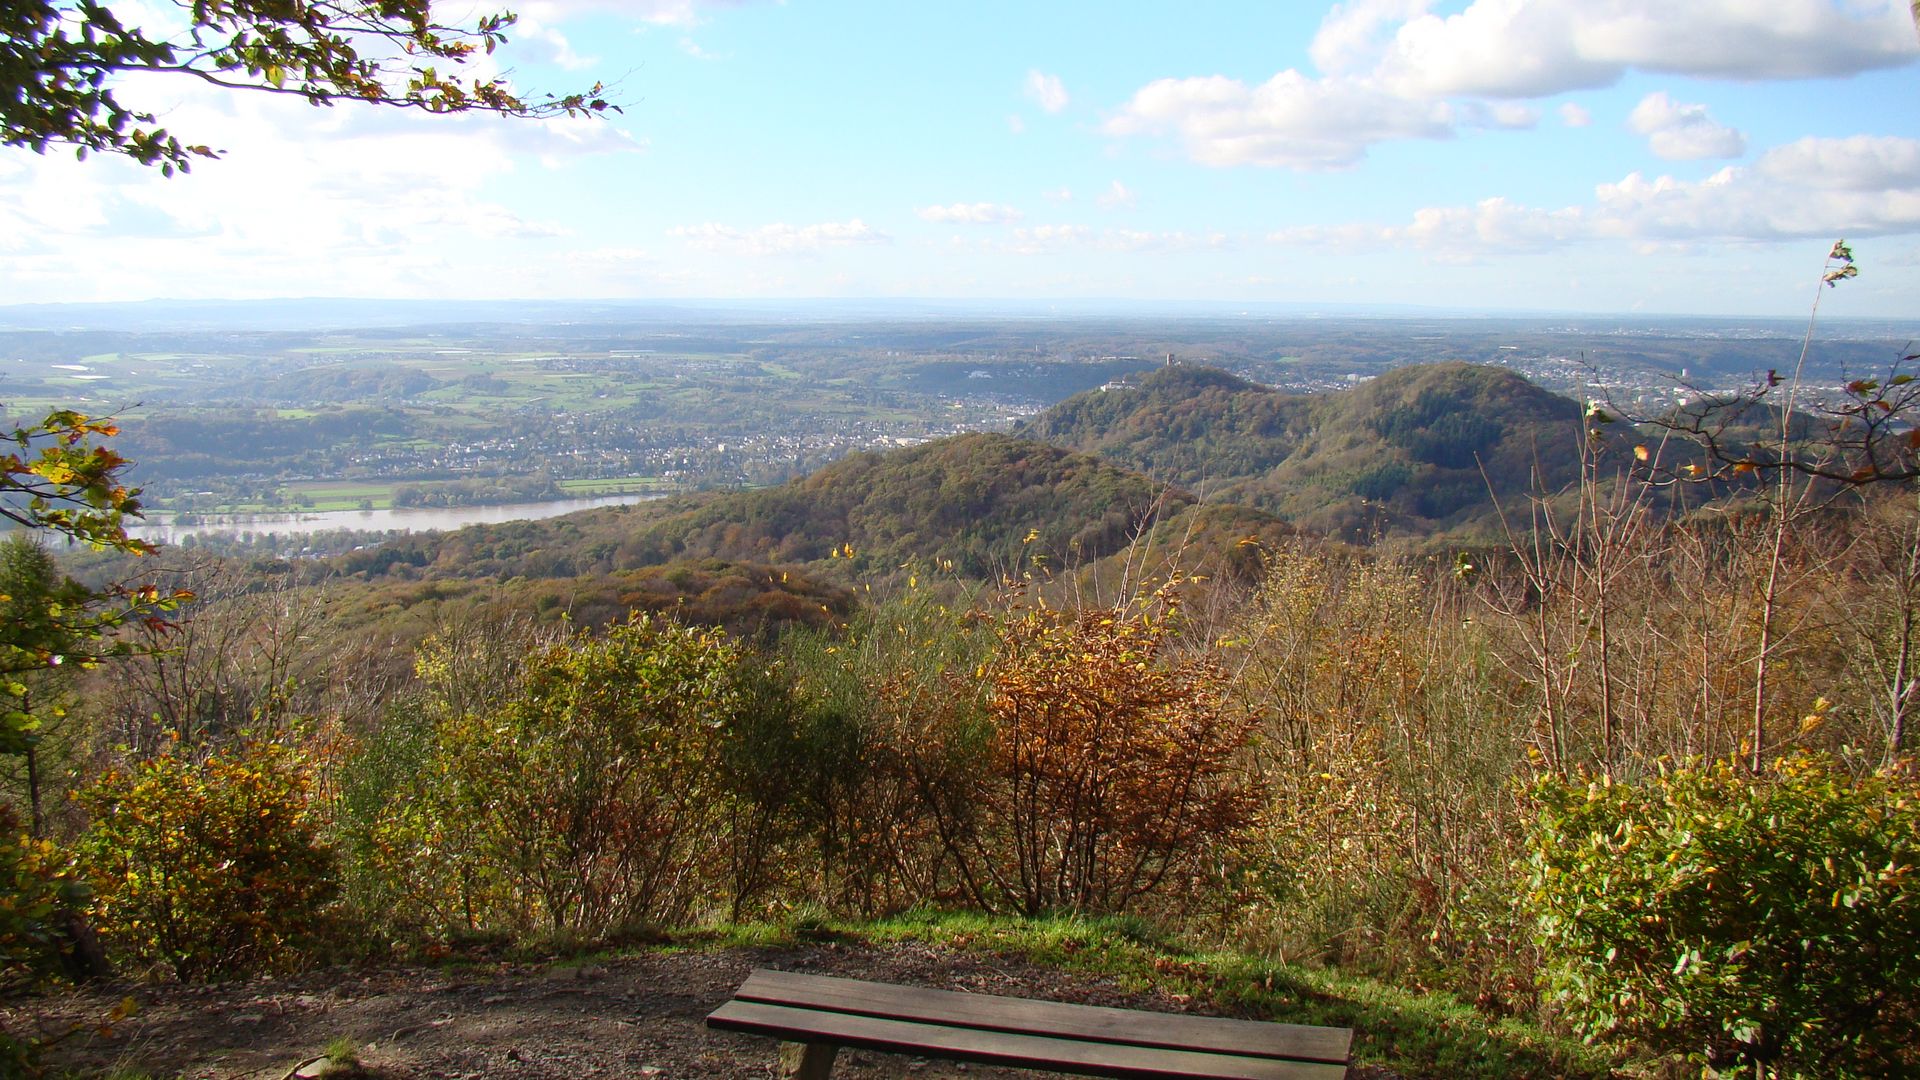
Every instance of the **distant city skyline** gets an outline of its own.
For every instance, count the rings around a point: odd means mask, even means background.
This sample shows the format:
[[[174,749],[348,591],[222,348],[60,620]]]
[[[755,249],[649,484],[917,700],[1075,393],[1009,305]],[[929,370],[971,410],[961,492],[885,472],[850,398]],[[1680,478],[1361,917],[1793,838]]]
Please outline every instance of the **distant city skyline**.
[[[797,0],[535,0],[496,57],[525,89],[570,90],[603,78],[625,111],[603,119],[530,122],[331,108],[148,77],[122,90],[180,136],[227,152],[172,180],[122,160],[0,149],[0,304],[335,297],[415,299],[955,299],[1201,301],[1654,314],[1804,315],[1828,246],[1845,236],[1862,272],[1823,302],[1834,316],[1920,318],[1920,41],[1907,0],[1587,0],[1351,0],[1338,4],[1215,3],[1184,11],[1143,4],[930,6]],[[168,5],[114,3],[132,21],[166,18]]]

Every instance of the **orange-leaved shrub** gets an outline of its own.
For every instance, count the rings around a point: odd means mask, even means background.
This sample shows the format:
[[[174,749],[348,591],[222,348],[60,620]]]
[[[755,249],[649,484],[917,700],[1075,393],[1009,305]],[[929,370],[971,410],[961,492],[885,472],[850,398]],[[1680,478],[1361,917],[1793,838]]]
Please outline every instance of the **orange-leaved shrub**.
[[[311,797],[302,760],[292,751],[272,743],[240,744],[199,761],[167,755],[107,773],[79,796],[92,817],[77,846],[94,886],[93,915],[110,952],[123,960],[166,964],[178,978],[191,979],[283,968],[299,962],[324,941],[325,910],[337,891],[333,853],[321,838],[322,822]]]
[[[965,889],[980,906],[1032,914],[1053,910],[1120,913],[1159,891],[1175,903],[1208,872],[1207,854],[1245,825],[1255,805],[1240,760],[1253,728],[1249,715],[1228,707],[1217,692],[1224,676],[1209,658],[1174,656],[1173,633],[1179,619],[1172,586],[1121,607],[1063,611],[1040,604],[1014,605],[1002,619],[996,652],[972,674],[984,683],[985,757],[964,797],[935,803]]]

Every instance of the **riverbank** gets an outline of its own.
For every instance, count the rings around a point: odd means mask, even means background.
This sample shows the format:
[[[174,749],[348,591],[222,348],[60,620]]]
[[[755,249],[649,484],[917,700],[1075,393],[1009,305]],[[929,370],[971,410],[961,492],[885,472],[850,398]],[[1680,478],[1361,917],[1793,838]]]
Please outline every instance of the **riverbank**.
[[[163,512],[152,513],[144,523],[128,527],[129,536],[161,544],[177,543],[189,536],[263,534],[290,536],[344,530],[375,532],[452,531],[472,524],[488,524],[553,517],[600,507],[624,505],[665,497],[661,494],[632,492],[532,502],[452,507],[403,507],[302,512],[287,511],[197,515],[184,523]]]

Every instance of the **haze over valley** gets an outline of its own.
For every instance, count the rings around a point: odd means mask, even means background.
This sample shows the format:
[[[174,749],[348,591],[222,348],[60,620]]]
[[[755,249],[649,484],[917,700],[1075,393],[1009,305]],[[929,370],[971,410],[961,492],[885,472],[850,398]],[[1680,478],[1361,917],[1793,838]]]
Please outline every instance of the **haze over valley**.
[[[489,321],[415,322],[449,314],[430,305],[393,305],[376,326],[340,325],[368,312],[341,304],[241,304],[138,316],[168,329],[124,330],[128,308],[0,309],[0,395],[17,418],[65,405],[115,417],[153,522],[236,532],[291,529],[294,513],[328,513],[325,528],[446,527],[466,507],[534,504],[768,485],[797,477],[854,451],[886,450],[971,431],[1010,431],[1077,392],[1128,386],[1167,364],[1218,369],[1289,394],[1340,393],[1403,365],[1461,361],[1505,368],[1550,391],[1582,401],[1603,397],[1645,414],[1702,393],[1732,393],[1797,362],[1802,328],[1787,320],[1297,314],[1225,315],[863,315],[828,302],[779,314],[722,304],[696,314],[672,305],[487,305]],[[1809,387],[1836,387],[1897,358],[1911,324],[1855,320],[1826,327],[1807,372]],[[1132,463],[1162,480],[1193,485],[1209,478]],[[288,329],[254,328],[279,317]],[[287,550],[317,549],[288,537]]]

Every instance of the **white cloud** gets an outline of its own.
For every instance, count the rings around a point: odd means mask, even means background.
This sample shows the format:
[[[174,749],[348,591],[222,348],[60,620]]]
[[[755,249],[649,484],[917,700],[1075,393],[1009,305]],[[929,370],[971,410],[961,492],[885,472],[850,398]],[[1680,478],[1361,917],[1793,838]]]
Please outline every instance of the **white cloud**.
[[[1396,226],[1359,224],[1318,225],[1281,229],[1267,235],[1266,241],[1279,246],[1309,248],[1325,253],[1350,254],[1390,247],[1414,247],[1445,263],[1472,262],[1493,254],[1519,254],[1546,251],[1589,236],[1586,216],[1578,209],[1548,211],[1519,205],[1497,196],[1470,206],[1429,207],[1416,210],[1408,224]]]
[[[1647,252],[1698,242],[1754,243],[1895,235],[1920,232],[1920,140],[1895,137],[1857,136],[1843,139],[1808,138],[1766,151],[1752,167],[1727,167],[1698,182],[1632,173],[1618,181],[1598,185],[1591,203],[1554,209],[1528,207],[1497,197],[1469,206],[1422,207],[1405,225],[1354,224],[1283,229],[1267,235],[1272,244],[1321,250],[1345,250],[1399,246],[1419,248],[1440,261],[1464,261],[1492,255],[1544,251],[1582,241],[1621,241]]]
[[[1035,69],[1028,72],[1025,83],[1025,94],[1047,113],[1056,114],[1064,110],[1069,103],[1070,99],[1062,81],[1057,75],[1048,74]]]
[[[1081,225],[1041,225],[1016,229],[1009,250],[1023,254],[1038,254],[1057,249],[1082,245],[1093,235],[1093,231]]]
[[[1217,231],[1191,232],[1183,230],[1162,231],[1108,230],[1101,238],[1102,246],[1125,252],[1159,251],[1222,250],[1234,247],[1235,241],[1229,234]]]
[[[1068,187],[1063,186],[1043,193],[1043,197],[1049,201],[1062,203],[1072,201],[1074,192]]]
[[[1137,204],[1137,195],[1119,180],[1114,179],[1107,191],[1097,197],[1096,202],[1101,208],[1110,210],[1130,208]]]
[[[1007,224],[1019,221],[1023,216],[1017,209],[1005,205],[980,202],[976,203],[958,203],[945,206],[930,206],[919,209],[918,214],[924,220],[939,223],[996,224]]]
[[[1472,207],[1436,207],[1419,209],[1409,225],[1385,232],[1387,240],[1402,239],[1422,248],[1444,253],[1486,251],[1513,253],[1550,250],[1582,235],[1583,229],[1582,215],[1576,210],[1549,211],[1517,205],[1500,196],[1482,200]]]
[[[1772,181],[1817,189],[1872,192],[1920,189],[1920,141],[1900,137],[1863,135],[1843,138],[1806,138],[1768,151],[1759,159],[1755,170]]]
[[[1540,116],[1536,109],[1526,106],[1507,103],[1494,105],[1494,118],[1496,126],[1509,129],[1528,129],[1537,125]]]
[[[1190,158],[1210,166],[1256,165],[1307,170],[1341,168],[1357,164],[1371,144],[1391,139],[1450,137],[1455,113],[1444,103],[1420,102],[1386,92],[1367,82],[1341,77],[1316,80],[1290,69],[1255,87],[1222,76],[1158,80],[1140,89],[1105,125],[1106,132],[1117,136],[1167,134],[1177,137]]]
[[[510,31],[514,49],[524,51],[530,50],[536,54],[544,54],[543,60],[569,71],[582,71],[596,66],[601,62],[595,57],[582,55],[575,50],[569,38],[555,27],[523,15]]]
[[[9,283],[34,277],[57,299],[163,295],[256,295],[261,288],[361,294],[400,290],[406,277],[476,237],[497,241],[539,240],[567,234],[545,206],[516,211],[486,196],[487,186],[540,160],[560,169],[582,155],[635,150],[635,141],[606,121],[586,119],[514,122],[473,115],[439,117],[346,105],[316,110],[294,99],[232,93],[151,77],[132,87],[184,138],[228,149],[227,155],[172,180],[108,155],[79,164],[68,154],[15,156],[0,174],[0,233],[27,238],[41,255],[35,267],[7,267]],[[466,270],[455,264],[441,281],[459,281]],[[89,265],[101,268],[96,278],[74,272]]]
[[[1279,246],[1309,248],[1325,254],[1343,254],[1380,247],[1389,239],[1391,230],[1383,226],[1358,223],[1294,226],[1273,231],[1265,237],[1267,242]]]
[[[1353,166],[1378,142],[1451,137],[1460,127],[1527,128],[1539,122],[1536,109],[1516,101],[1616,83],[1629,70],[1747,80],[1840,76],[1911,63],[1920,53],[1906,0],[1473,0],[1455,14],[1434,14],[1434,0],[1348,0],[1331,8],[1310,48],[1321,76],[1288,68],[1257,87],[1225,76],[1159,79],[1140,88],[1104,125],[1108,135],[1170,135],[1194,161],[1218,167],[1252,165],[1316,171]],[[1671,116],[1655,149],[1671,156],[1736,156],[1740,135],[1701,116]],[[1576,128],[1592,122],[1586,108],[1568,102],[1559,108],[1563,123]]]
[[[539,202],[514,207],[496,199],[491,189],[512,174],[569,168],[582,156],[637,150],[639,144],[607,119],[517,121],[474,115],[431,117],[408,111],[353,106],[317,110],[296,99],[240,94],[151,76],[128,80],[128,95],[155,109],[181,137],[229,151],[173,180],[109,155],[76,163],[70,153],[7,155],[0,183],[0,246],[9,252],[0,282],[9,299],[88,300],[172,296],[348,295],[482,293],[508,278],[476,272],[475,246],[526,253],[570,232],[567,209]]]
[[[846,221],[798,225],[775,223],[748,230],[717,223],[708,223],[672,228],[668,234],[700,249],[758,256],[777,255],[813,255],[825,249],[892,242],[890,237],[873,229],[858,218]]]
[[[1009,114],[1007,118],[1007,122],[1010,132],[1017,135],[1025,133],[1027,129],[1025,121],[1022,117],[1017,114]]]
[[[1537,126],[1540,115],[1538,110],[1532,106],[1516,102],[1504,101],[1490,103],[1470,101],[1457,106],[1455,114],[1456,123],[1462,126],[1508,130],[1528,130]]]
[[[701,23],[701,8],[717,5],[699,0],[546,0],[540,7],[550,7],[566,12],[608,11],[628,15],[650,24],[663,26],[692,27]]]
[[[1807,138],[1765,152],[1751,168],[1728,167],[1697,183],[1663,176],[1650,180],[1637,173],[1598,188],[1593,215],[1596,234],[1646,240],[1703,239],[1746,241],[1875,236],[1920,231],[1920,139],[1858,136],[1844,139]]]
[[[1628,125],[1631,130],[1648,138],[1650,147],[1657,156],[1670,160],[1691,160],[1738,157],[1745,152],[1746,141],[1741,132],[1713,121],[1705,105],[1676,103],[1664,91],[1648,94],[1629,115]]]
[[[659,261],[652,253],[644,249],[627,247],[601,247],[567,252],[567,259],[604,268],[619,268],[654,264]]]
[[[1458,95],[1534,97],[1613,84],[1630,68],[1659,73],[1742,79],[1837,77],[1911,62],[1920,51],[1906,0],[1612,0],[1474,0],[1464,11],[1444,16],[1424,12],[1403,22],[1387,45],[1373,74],[1398,92],[1424,98]]]
[[[1390,37],[1389,30],[1427,12],[1432,0],[1348,0],[1334,5],[1322,22],[1310,46],[1310,56],[1321,71],[1331,73],[1350,73],[1374,66]]]
[[[536,121],[489,121],[497,130],[493,137],[517,153],[537,153],[550,168],[557,160],[586,155],[613,154],[644,151],[648,145],[647,140],[637,139],[606,116],[581,115],[574,117],[554,117]]]

